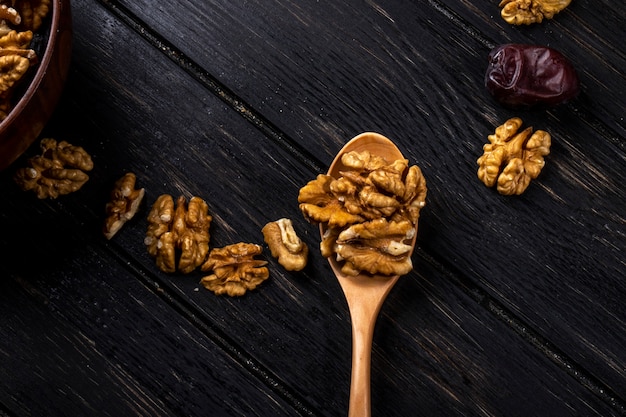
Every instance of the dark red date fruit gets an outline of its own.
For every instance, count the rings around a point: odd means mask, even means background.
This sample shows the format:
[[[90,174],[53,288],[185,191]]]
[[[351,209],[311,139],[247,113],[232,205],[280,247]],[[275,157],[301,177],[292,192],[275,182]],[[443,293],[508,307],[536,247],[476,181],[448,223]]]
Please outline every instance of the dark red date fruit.
[[[578,95],[580,89],[578,76],[572,64],[559,52],[548,47],[518,44],[506,44],[494,48],[490,53],[488,59],[489,63],[485,77],[485,85],[490,94],[500,103],[508,107],[519,108],[541,106],[552,106],[563,103],[572,99]]]

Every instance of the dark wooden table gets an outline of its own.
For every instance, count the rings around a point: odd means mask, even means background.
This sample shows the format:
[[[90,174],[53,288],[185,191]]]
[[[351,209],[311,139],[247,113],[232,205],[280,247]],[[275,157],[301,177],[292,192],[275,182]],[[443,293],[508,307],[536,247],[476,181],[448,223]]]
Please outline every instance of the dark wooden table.
[[[372,407],[374,416],[612,416],[626,413],[626,104],[625,3],[575,1],[553,19],[532,26],[514,27],[501,20],[497,1],[237,1],[73,0],[74,48],[69,78],[59,107],[42,135],[83,146],[96,163],[89,182],[78,192],[49,201],[19,190],[11,178],[15,170],[38,151],[38,143],[0,175],[3,202],[0,211],[0,416],[339,416],[347,414],[351,356],[350,316],[339,286],[318,250],[317,227],[306,222],[297,206],[298,189],[326,169],[343,143],[363,131],[375,131],[390,137],[410,160],[422,168],[430,190],[422,215],[413,272],[401,278],[384,305],[375,331],[372,359]],[[148,209],[161,193],[205,198],[213,216],[211,247],[246,242],[263,244],[262,226],[286,216],[312,250],[307,268],[299,273],[286,272],[264,249],[271,276],[262,286],[240,298],[215,295],[200,286],[201,271],[186,275],[161,273],[144,247]],[[510,111],[495,103],[482,84],[490,48],[508,42],[539,44],[557,48],[576,65],[583,89],[576,101],[548,110]],[[541,174],[522,196],[504,196],[478,182],[476,161],[494,128],[513,115],[552,134],[554,145]],[[108,242],[100,232],[112,183],[126,172],[134,172],[147,194],[139,214]]]

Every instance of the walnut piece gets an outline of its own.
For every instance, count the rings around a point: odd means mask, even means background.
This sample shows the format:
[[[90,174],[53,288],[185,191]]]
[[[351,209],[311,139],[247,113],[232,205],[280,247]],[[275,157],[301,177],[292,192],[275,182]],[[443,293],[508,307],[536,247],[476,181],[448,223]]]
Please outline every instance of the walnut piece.
[[[199,197],[192,197],[187,205],[185,197],[181,196],[177,199],[175,207],[172,196],[164,194],[157,198],[148,216],[149,227],[144,242],[147,247],[149,254],[155,257],[158,268],[165,272],[170,273],[178,271],[185,274],[192,272],[204,262],[209,251],[209,243],[210,237],[209,230],[212,218],[208,213],[208,204]]]
[[[496,128],[495,133],[488,136],[490,143],[483,145],[484,154],[477,161],[479,166],[478,177],[486,186],[491,187],[497,185],[498,192],[504,195],[518,195],[523,193],[529,185],[530,181],[538,176],[545,164],[544,157],[550,153],[551,137],[547,132],[538,130],[532,134],[532,126],[518,133],[523,121],[519,118],[515,117],[508,120],[502,125]]]
[[[292,220],[285,218],[280,219],[269,223],[264,226],[262,230],[264,238],[270,249],[271,253],[286,270],[291,271],[300,271],[306,266],[308,258],[308,248],[304,242],[298,237],[293,227]]]
[[[565,9],[570,4],[571,0],[502,0],[498,6],[502,8],[501,13],[502,18],[509,24],[518,25],[524,24],[529,25],[535,23],[541,23],[544,18],[548,19],[552,19],[554,15]]]
[[[11,101],[16,87],[24,78],[31,66],[36,62],[37,58],[35,51],[29,48],[33,35],[32,31],[18,32],[13,29],[0,36],[0,101],[5,106],[11,108]],[[7,116],[9,111],[3,111],[1,120]]]
[[[43,154],[28,159],[27,166],[17,170],[14,177],[15,182],[25,191],[34,191],[39,199],[56,198],[60,195],[64,195],[78,190],[86,183],[89,177],[85,172],[93,170],[93,163],[90,156],[82,147],[74,146],[65,141],[58,142],[50,138],[45,138],[39,143]]]
[[[401,159],[390,162],[379,156],[366,152],[346,152],[340,159],[346,169],[340,172],[340,177],[336,179],[328,175],[320,175],[301,188],[298,199],[302,213],[308,221],[325,224],[326,230],[319,247],[324,257],[336,256],[338,261],[343,262],[342,272],[351,275],[362,273],[389,275],[404,275],[413,268],[410,257],[412,249],[408,242],[415,236],[420,210],[424,207],[427,190],[425,180],[418,166],[409,166],[408,160]]]
[[[24,76],[30,67],[30,63],[29,59],[18,54],[13,54],[2,56],[0,50],[0,97],[7,100],[7,101],[12,98],[11,93],[16,85]]]
[[[12,27],[19,25],[21,22],[21,17],[17,10],[4,4],[0,4],[0,36],[3,36],[12,30]]]
[[[384,218],[353,225],[342,231],[337,237],[335,248],[337,259],[345,261],[342,272],[353,275],[362,271],[372,274],[393,275],[404,275],[412,270],[412,263],[411,258],[412,246],[406,242],[411,241],[416,232],[413,224],[407,220],[398,222],[390,221]]]
[[[300,209],[307,220],[320,223],[327,223],[332,227],[339,227],[365,220],[361,216],[349,213],[342,203],[333,194],[330,189],[330,184],[335,181],[331,176],[320,174],[316,180],[310,182],[300,190],[298,200],[300,203]]]
[[[204,287],[218,295],[226,294],[232,297],[244,295],[247,290],[253,290],[269,277],[269,269],[265,266],[267,262],[263,260],[254,259],[254,257],[262,253],[262,246],[255,244],[241,242],[221,248],[216,248],[211,251],[207,260],[202,266],[202,271],[212,271],[212,274],[202,278],[200,282]]]
[[[8,4],[18,12],[21,17],[21,26],[25,29],[34,31],[38,30],[49,13],[51,9],[51,0],[5,0],[1,3]]]
[[[144,188],[139,189],[135,189],[136,178],[135,174],[129,172],[115,182],[113,189],[110,194],[110,200],[105,207],[106,217],[104,222],[103,233],[107,239],[111,239],[121,228],[126,222],[133,218],[138,210],[145,193]]]

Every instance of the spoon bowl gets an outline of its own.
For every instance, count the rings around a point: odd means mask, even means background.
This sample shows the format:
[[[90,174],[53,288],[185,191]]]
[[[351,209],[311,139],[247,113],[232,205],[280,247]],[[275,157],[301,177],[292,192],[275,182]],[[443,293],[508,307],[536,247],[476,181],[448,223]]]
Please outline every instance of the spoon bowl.
[[[342,289],[348,304],[351,319],[352,335],[352,366],[349,405],[349,417],[371,417],[370,377],[371,373],[371,351],[374,329],[377,317],[385,299],[399,278],[399,275],[393,276],[360,274],[356,276],[350,276],[342,273],[340,263],[333,257],[329,257],[328,261]],[[343,154],[354,151],[360,152],[368,151],[372,154],[383,157],[390,162],[404,158],[401,152],[391,140],[379,134],[371,132],[365,132],[351,139],[339,152],[330,166],[327,174],[338,179],[341,171],[347,169],[340,160]],[[320,231],[322,237],[326,231],[326,225],[320,224]],[[415,246],[416,232],[411,243],[411,254]]]

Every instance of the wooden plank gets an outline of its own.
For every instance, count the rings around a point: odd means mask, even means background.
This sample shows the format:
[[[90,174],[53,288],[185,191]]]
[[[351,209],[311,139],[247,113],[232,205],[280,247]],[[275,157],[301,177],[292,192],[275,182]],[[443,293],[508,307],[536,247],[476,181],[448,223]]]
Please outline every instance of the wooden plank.
[[[626,222],[622,213],[626,164],[623,143],[623,74],[617,73],[624,61],[601,20],[586,5],[578,5],[547,25],[515,29],[503,26],[491,2],[451,4],[434,2],[409,5],[391,2],[363,5],[311,5],[247,3],[245,7],[227,2],[189,4],[193,12],[156,7],[120,1],[184,54],[229,87],[253,109],[267,116],[288,138],[309,149],[320,161],[328,161],[344,141],[363,130],[379,130],[396,140],[411,159],[423,166],[431,190],[420,239],[425,249],[464,273],[536,330],[625,396],[625,316],[620,306],[626,292],[623,279]],[[556,46],[580,65],[585,94],[574,104],[546,112],[505,110],[494,104],[482,86],[487,51],[501,40],[533,42]],[[544,173],[523,197],[505,199],[485,189],[475,178],[476,160],[487,137],[499,123],[517,114],[529,125],[551,132],[555,142]],[[584,304],[588,314],[579,315],[579,306]],[[616,17],[625,12],[614,4]]]
[[[33,260],[16,254],[14,258],[31,263],[22,266],[18,272],[1,268],[0,293],[1,325],[4,334],[0,340],[0,403],[15,416],[38,415],[147,416],[202,415],[209,411],[212,415],[295,415],[292,405],[258,379],[252,378],[247,370],[174,310],[121,266],[111,268],[115,262],[88,239],[81,238],[82,230],[70,227],[62,229],[73,244],[64,244],[63,249],[72,251],[71,258],[55,257],[42,265],[33,265]],[[34,255],[61,242],[43,237]],[[53,218],[64,226],[66,222],[57,212]],[[39,230],[48,232],[51,225],[42,225]]]

